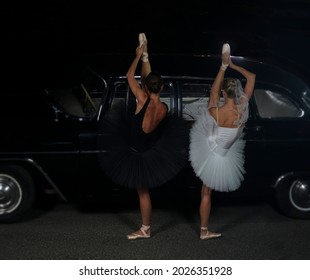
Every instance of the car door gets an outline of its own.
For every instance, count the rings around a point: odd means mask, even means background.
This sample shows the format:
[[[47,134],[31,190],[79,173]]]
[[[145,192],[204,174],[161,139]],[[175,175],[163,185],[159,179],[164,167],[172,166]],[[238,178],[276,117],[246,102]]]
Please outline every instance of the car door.
[[[309,170],[310,163],[309,158],[310,153],[309,146],[310,142],[309,121],[305,106],[300,98],[287,91],[282,88],[275,88],[269,89],[265,88],[257,90],[254,94],[254,98],[257,108],[258,118],[262,124],[263,132],[263,143],[265,164],[260,167],[264,173],[272,176],[277,177],[286,172]]]

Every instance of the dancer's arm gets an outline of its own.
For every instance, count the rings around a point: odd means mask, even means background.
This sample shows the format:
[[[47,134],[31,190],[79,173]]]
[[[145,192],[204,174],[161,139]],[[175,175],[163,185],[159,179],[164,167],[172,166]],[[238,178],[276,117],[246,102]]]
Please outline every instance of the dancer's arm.
[[[209,101],[208,104],[208,108],[215,107],[216,107],[220,99],[221,90],[223,81],[224,80],[225,70],[221,69],[223,68],[221,67],[218,72],[216,77],[211,88]]]
[[[151,71],[151,66],[149,60],[147,48],[147,42],[146,42],[142,45],[143,49],[143,52],[141,60],[142,60],[141,78],[141,83],[144,87],[145,81],[145,80],[147,76]]]
[[[219,102],[221,93],[222,85],[224,78],[226,69],[231,62],[230,53],[230,47],[228,44],[224,44],[222,50],[222,63],[220,68],[215,79],[211,88],[210,95],[209,103],[208,104],[208,108],[216,107],[218,102]]]
[[[136,52],[136,56],[133,61],[126,75],[130,88],[133,94],[134,94],[138,101],[143,101],[146,99],[146,95],[144,91],[140,86],[138,82],[135,77],[135,75],[136,69],[140,59],[143,52],[143,47],[141,46],[142,47],[137,47]]]
[[[236,65],[231,61],[230,62],[229,67],[234,70],[238,72],[244,76],[246,80],[246,84],[244,88],[244,92],[246,96],[250,99],[253,93],[255,84],[256,76],[257,75],[253,73],[240,66]]]
[[[139,33],[139,46],[143,48],[143,52],[141,58],[142,63],[141,72],[141,83],[142,87],[146,90],[145,87],[145,80],[147,76],[151,71],[151,67],[149,62],[148,51],[148,42],[145,33]]]

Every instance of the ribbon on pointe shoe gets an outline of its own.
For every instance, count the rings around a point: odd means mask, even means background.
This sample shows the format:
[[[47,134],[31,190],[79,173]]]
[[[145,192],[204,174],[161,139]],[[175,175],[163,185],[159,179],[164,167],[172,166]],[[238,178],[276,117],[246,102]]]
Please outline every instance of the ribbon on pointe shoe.
[[[128,235],[127,234],[127,239],[131,240],[142,239],[147,239],[151,237],[150,228],[150,226],[146,226],[142,224],[141,229],[136,232],[132,233]]]
[[[213,239],[221,237],[222,235],[221,233],[217,233],[209,231],[208,228],[209,227],[201,227],[200,239],[202,240]]]

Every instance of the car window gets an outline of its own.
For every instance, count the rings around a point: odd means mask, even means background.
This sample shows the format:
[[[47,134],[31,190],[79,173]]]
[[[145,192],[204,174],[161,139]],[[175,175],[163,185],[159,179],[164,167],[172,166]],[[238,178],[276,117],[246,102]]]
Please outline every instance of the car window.
[[[102,98],[105,90],[92,90],[92,88],[88,88],[82,83],[79,85],[71,88],[52,90],[48,90],[46,91],[49,97],[49,99],[58,109],[67,114],[77,117],[90,117],[96,115],[96,114],[101,103]]]
[[[256,89],[254,92],[254,96],[258,111],[260,117],[265,118],[297,118],[303,116],[303,110],[296,105],[288,96],[282,93],[274,91],[262,89]]]
[[[72,75],[74,77],[68,78],[67,83],[63,84],[54,88],[49,88],[45,90],[49,100],[52,104],[55,109],[72,116],[80,118],[87,118],[95,116],[99,110],[102,100],[105,96],[106,88],[106,81],[95,72],[90,69],[84,69]]]
[[[204,84],[184,83],[182,86],[182,114],[184,119],[189,121],[194,120],[196,119],[199,111],[200,106],[201,107],[207,107],[207,106],[209,99],[210,89],[211,87],[209,83]]]
[[[116,82],[114,85],[113,99],[111,103],[110,110],[114,110],[120,106],[120,105],[125,103],[127,107],[134,102],[135,102],[135,98],[133,94],[131,92],[128,84],[127,81],[123,81],[125,82]],[[173,100],[173,92],[172,85],[168,82],[164,84],[164,87],[160,95],[161,101],[167,104],[169,110],[174,107]]]
[[[81,91],[78,91],[71,88],[68,89],[54,90],[48,92],[49,96],[54,104],[62,111],[70,115],[72,115],[78,117],[84,117],[85,115],[83,109],[83,103]]]
[[[160,95],[161,97],[161,101],[165,103],[168,107],[168,110],[171,111],[175,107],[173,101],[173,88],[172,84],[167,83],[163,85],[165,86],[164,87]]]
[[[129,95],[129,87],[126,82],[116,82],[115,84],[114,82],[113,92],[112,94],[113,98],[110,106],[110,110],[114,110],[118,108],[121,104],[125,104]]]

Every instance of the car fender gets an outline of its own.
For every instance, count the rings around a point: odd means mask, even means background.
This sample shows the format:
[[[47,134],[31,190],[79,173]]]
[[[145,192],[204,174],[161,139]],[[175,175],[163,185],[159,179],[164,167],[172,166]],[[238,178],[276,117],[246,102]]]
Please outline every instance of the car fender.
[[[61,200],[67,202],[68,200],[65,196],[60,190],[54,182],[40,165],[32,159],[30,158],[1,158],[0,161],[0,169],[1,167],[2,166],[11,165],[13,164],[21,166],[27,169],[30,174],[38,176],[40,176],[48,183],[41,187],[45,194],[55,194],[55,193],[59,196]]]

